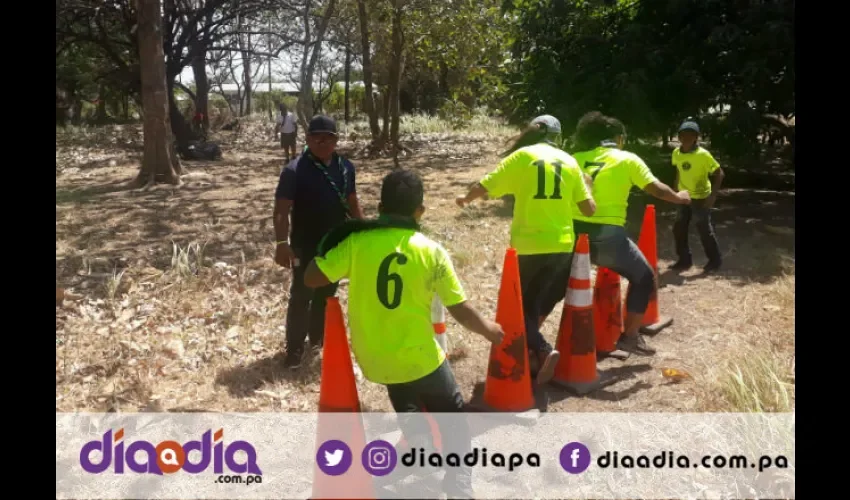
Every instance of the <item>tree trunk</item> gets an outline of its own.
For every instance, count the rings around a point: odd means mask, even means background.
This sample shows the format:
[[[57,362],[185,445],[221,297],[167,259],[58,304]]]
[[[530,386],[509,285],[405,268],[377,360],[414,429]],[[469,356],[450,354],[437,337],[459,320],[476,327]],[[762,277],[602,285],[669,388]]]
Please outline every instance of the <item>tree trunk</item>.
[[[183,114],[180,110],[174,95],[174,88],[175,84],[172,80],[167,83],[167,90],[169,111],[171,134],[173,134],[174,141],[176,141],[178,150],[185,153],[188,150],[189,142],[196,140],[200,137],[192,130],[190,123],[185,118]]]
[[[106,89],[104,85],[100,83],[98,91],[98,98],[96,110],[95,120],[98,125],[102,125],[106,123],[108,118],[107,110],[106,105]]]
[[[375,104],[373,92],[373,78],[371,56],[371,51],[370,36],[368,28],[369,20],[366,4],[366,0],[357,0],[361,39],[363,75],[365,90],[364,94],[363,109],[368,116],[373,143],[379,142],[380,131],[378,120],[378,116]]]
[[[270,121],[274,121],[274,104],[272,90],[273,92],[272,74],[271,43],[271,39],[270,35],[267,35],[267,51],[269,52],[269,56],[267,57],[268,71],[268,116]],[[269,17],[267,30],[270,34],[272,30],[271,19]]]
[[[345,57],[344,80],[345,78],[344,97],[344,120],[346,124],[348,124],[350,117],[349,97],[351,64],[351,49],[346,45]]]
[[[245,105],[244,112],[246,116],[250,116],[252,113],[252,104],[253,86],[251,70],[251,35],[247,34],[247,45],[243,45],[242,40],[242,35],[240,34],[239,36],[242,59],[242,67],[245,90]]]
[[[312,43],[313,47],[309,60],[306,66],[302,63],[303,72],[300,92],[298,106],[304,117],[304,122],[302,125],[306,131],[307,125],[306,120],[312,117],[314,111],[312,102],[313,100],[313,75],[327,28],[331,17],[333,16],[336,4],[336,0],[328,0],[326,7],[318,27],[315,39]],[[309,30],[309,16],[310,2],[308,2],[306,8],[307,13],[305,16],[305,29]],[[305,36],[305,42],[310,45],[309,36]]]
[[[70,107],[71,111],[71,124],[78,127],[82,122],[82,102],[77,92],[76,84],[69,84],[68,89],[68,93],[71,105]]]
[[[383,97],[383,104],[382,108],[383,120],[380,140],[378,144],[380,150],[388,142],[389,136],[390,110],[390,105],[391,93],[389,87],[387,87],[384,92]]]
[[[135,181],[136,185],[151,185],[158,181],[179,185],[182,169],[173,147],[171,128],[169,120],[169,94],[166,82],[165,60],[163,50],[161,0],[138,0],[138,27],[139,53],[141,68],[142,97],[144,112],[144,151],[141,169]]]
[[[305,91],[307,68],[309,60],[311,41],[310,10],[312,6],[312,2],[307,0],[304,7],[304,15],[303,19],[304,25],[304,43],[300,67],[299,78],[300,85],[298,98],[295,108],[295,113],[303,129],[307,131],[307,122],[312,116],[312,99],[308,100],[303,97]],[[310,109],[306,109],[309,101]]]
[[[193,50],[196,55],[192,62],[192,67],[194,79],[196,87],[195,94],[195,107],[196,113],[201,115],[201,127],[205,135],[209,130],[208,102],[209,100],[209,83],[206,71],[206,47],[201,43],[197,43]]]
[[[403,60],[404,38],[402,30],[402,20],[403,12],[401,4],[401,0],[393,0],[392,33],[392,55],[390,63],[389,88],[389,113],[391,118],[390,131],[390,140],[395,167],[398,168],[399,137],[400,119],[399,113],[400,97],[401,75],[403,67]]]

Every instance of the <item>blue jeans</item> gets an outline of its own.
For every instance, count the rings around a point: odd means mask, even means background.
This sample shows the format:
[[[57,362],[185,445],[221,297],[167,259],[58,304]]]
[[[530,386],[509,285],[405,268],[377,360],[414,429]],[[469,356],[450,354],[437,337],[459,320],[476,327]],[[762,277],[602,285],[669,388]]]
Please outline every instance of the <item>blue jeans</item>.
[[[630,287],[626,300],[626,310],[631,313],[638,314],[644,314],[652,294],[655,290],[655,275],[654,271],[638,247],[629,237],[624,227],[615,225],[586,223],[581,221],[575,221],[575,231],[577,235],[583,233],[588,234],[590,246],[591,262],[598,266],[608,268],[629,281]]]
[[[677,255],[680,261],[688,263],[692,262],[692,255],[689,247],[688,236],[690,222],[693,218],[700,240],[709,262],[714,263],[721,263],[721,254],[711,218],[711,209],[705,205],[706,200],[692,200],[691,205],[683,205],[679,206],[673,229]]]

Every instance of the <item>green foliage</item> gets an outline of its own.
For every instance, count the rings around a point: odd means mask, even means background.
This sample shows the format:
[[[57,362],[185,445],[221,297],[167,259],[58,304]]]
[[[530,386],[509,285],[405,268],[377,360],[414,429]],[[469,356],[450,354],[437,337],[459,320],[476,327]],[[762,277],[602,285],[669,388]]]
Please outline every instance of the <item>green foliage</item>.
[[[449,123],[453,130],[457,130],[467,128],[473,117],[473,109],[456,100],[445,100],[439,109],[438,114],[439,118]]]
[[[278,103],[283,102],[286,106],[288,110],[294,110],[297,103],[297,97],[284,94],[281,90],[273,90],[271,93],[267,92],[258,92],[253,95],[253,105],[256,111],[260,112],[267,113],[270,107],[276,112],[278,108]]]
[[[439,1],[419,0],[410,3],[403,16],[405,47],[405,57],[402,87],[412,101],[412,108],[432,113],[437,112],[446,100],[464,102],[467,107],[496,104],[506,90],[502,84],[503,62],[507,58],[510,32],[506,21],[501,14],[499,0],[465,1]],[[390,42],[388,13],[379,5],[372,12],[380,23],[373,26],[376,51],[374,62],[377,82],[385,83],[383,68],[389,67]]]
[[[512,21],[512,58],[506,69],[511,93],[507,109],[519,121],[544,111],[560,117],[566,133],[570,134],[581,114],[594,109],[619,117],[627,126],[630,136],[655,139],[674,130],[678,122],[690,115],[705,118],[710,107],[730,106],[735,113],[717,129],[717,139],[734,151],[745,153],[762,126],[758,117],[765,113],[788,115],[794,112],[794,2],[790,0],[729,2],[724,0],[619,0],[614,2],[567,0],[508,0],[503,7]]]
[[[324,108],[327,113],[340,114],[344,114],[345,104],[345,95],[344,82],[341,82],[333,88],[324,103]],[[365,87],[361,86],[356,86],[350,85],[349,90],[349,106],[351,114],[354,114],[355,110],[360,110],[362,106],[362,102],[365,95]]]

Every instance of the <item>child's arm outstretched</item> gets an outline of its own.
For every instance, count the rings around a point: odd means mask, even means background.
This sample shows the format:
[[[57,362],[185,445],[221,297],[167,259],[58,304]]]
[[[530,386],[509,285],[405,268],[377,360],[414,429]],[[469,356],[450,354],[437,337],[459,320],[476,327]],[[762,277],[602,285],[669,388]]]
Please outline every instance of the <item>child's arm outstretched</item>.
[[[457,205],[462,208],[466,205],[477,199],[484,197],[488,194],[487,190],[479,183],[477,183],[471,187],[467,194],[463,197],[458,197],[456,200]]]
[[[493,200],[512,193],[512,187],[516,185],[518,179],[524,175],[523,168],[536,159],[521,149],[509,155],[500,162],[496,169],[486,175],[477,183],[470,188],[466,196],[456,198],[456,204],[462,208],[476,199],[488,196]]]
[[[492,343],[497,345],[501,344],[504,334],[502,327],[497,323],[485,319],[466,301],[447,308],[452,317],[465,328],[484,337]]]

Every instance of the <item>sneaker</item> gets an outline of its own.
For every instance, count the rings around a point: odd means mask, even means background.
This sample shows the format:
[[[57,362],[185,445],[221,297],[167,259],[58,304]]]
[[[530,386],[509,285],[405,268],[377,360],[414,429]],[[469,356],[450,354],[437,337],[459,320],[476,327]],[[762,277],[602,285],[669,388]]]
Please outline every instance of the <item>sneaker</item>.
[[[537,358],[540,366],[537,376],[536,381],[539,386],[547,383],[553,378],[555,369],[560,357],[560,352],[550,348],[537,354]]]
[[[681,259],[674,263],[671,267],[672,270],[677,271],[683,271],[688,269],[692,267],[692,261],[689,259]]]
[[[648,345],[642,335],[638,334],[634,335],[622,335],[617,343],[617,349],[639,355],[651,356],[655,354],[656,350]]]
[[[718,261],[710,261],[703,267],[703,271],[704,273],[708,273],[716,271],[720,269],[721,265],[721,261],[717,260]]]

